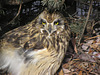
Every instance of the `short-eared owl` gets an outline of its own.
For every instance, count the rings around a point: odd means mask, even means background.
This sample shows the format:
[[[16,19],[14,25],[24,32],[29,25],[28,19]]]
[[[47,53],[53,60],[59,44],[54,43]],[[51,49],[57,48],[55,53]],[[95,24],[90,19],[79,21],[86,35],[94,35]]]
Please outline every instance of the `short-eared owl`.
[[[67,49],[68,44],[70,37],[70,30],[68,24],[66,20],[60,13],[56,12],[50,13],[46,10],[44,10],[37,18],[30,23],[24,26],[22,26],[10,31],[3,35],[0,41],[0,69],[5,69],[10,73],[13,75],[54,75],[60,66],[63,59],[66,51]]]

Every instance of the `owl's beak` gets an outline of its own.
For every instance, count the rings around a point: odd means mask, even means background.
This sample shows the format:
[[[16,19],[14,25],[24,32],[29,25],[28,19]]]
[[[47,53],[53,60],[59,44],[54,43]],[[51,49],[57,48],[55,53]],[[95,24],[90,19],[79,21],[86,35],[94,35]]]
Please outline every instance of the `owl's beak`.
[[[41,29],[41,32],[47,34],[49,35],[47,36],[51,36],[51,35],[53,32],[53,28],[52,24],[48,23],[50,24],[46,24],[48,25],[43,29]]]
[[[49,35],[52,31],[52,28],[50,24],[48,27],[48,29]]]

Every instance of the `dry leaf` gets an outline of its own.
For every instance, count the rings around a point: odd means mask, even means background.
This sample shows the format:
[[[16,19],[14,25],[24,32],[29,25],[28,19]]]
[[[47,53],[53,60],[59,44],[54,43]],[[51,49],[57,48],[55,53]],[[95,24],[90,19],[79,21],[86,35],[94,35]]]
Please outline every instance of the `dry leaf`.
[[[62,68],[59,73],[59,75],[64,75]]]
[[[82,75],[82,70],[81,72],[80,70],[78,75]]]

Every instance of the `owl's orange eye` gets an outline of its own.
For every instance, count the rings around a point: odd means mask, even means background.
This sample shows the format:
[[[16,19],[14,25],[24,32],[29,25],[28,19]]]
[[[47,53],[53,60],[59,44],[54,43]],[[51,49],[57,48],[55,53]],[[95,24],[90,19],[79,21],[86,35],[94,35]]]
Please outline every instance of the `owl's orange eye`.
[[[42,22],[43,25],[47,24],[45,23],[47,22]]]

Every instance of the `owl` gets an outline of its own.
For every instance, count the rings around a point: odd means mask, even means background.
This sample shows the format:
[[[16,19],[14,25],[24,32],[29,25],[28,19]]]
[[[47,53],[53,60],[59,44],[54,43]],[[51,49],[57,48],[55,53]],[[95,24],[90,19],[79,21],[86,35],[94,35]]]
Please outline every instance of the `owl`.
[[[70,39],[70,29],[67,21],[62,14],[56,11],[49,13],[49,11],[45,10],[40,14],[40,15],[31,22],[30,23],[23,26],[21,26],[8,32],[3,35],[0,41],[0,69],[6,69],[8,73],[9,73],[12,75],[54,75],[59,68],[65,55],[68,45],[68,43]]]

